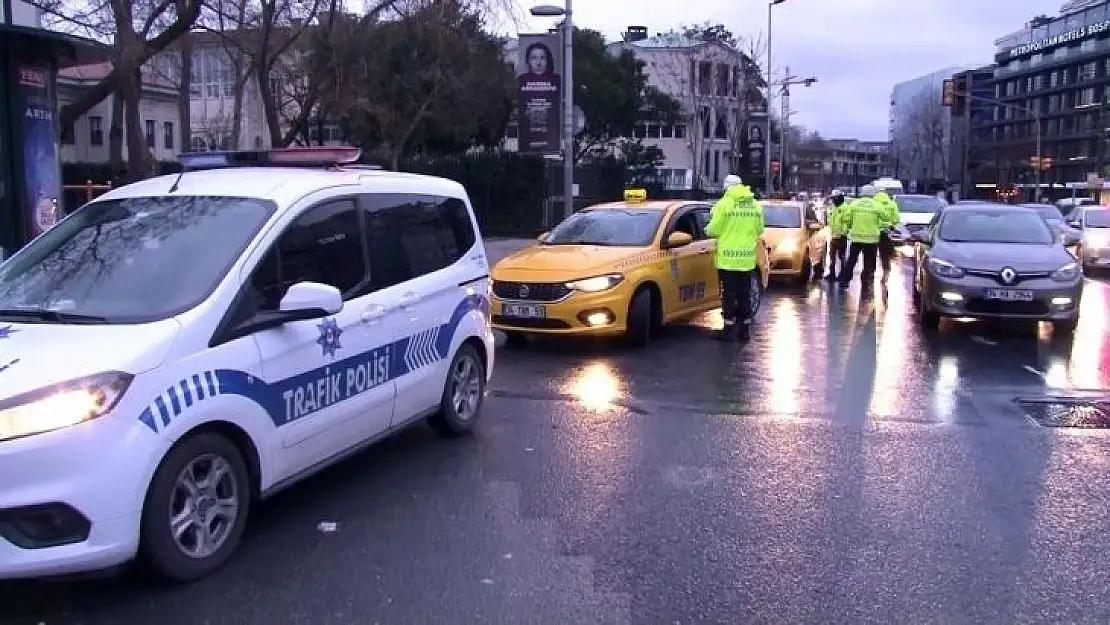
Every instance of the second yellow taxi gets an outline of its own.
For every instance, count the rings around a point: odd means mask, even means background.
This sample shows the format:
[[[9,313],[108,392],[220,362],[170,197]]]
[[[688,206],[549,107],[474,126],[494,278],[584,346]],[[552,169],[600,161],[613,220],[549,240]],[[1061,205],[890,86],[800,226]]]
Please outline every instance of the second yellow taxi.
[[[804,202],[772,200],[761,202],[765,224],[764,236],[769,256],[771,277],[789,277],[804,285],[815,275],[823,275],[828,242],[828,231],[820,221],[814,209]]]
[[[711,212],[709,203],[683,200],[649,200],[642,190],[626,190],[623,201],[596,205],[577,212],[540,237],[536,244],[504,258],[493,267],[493,326],[515,339],[528,334],[622,336],[638,346],[648,343],[659,326],[720,307],[719,284],[714,262],[715,242],[704,233]],[[765,245],[759,246],[758,275],[753,274],[752,296],[753,314],[757,311],[770,274]]]

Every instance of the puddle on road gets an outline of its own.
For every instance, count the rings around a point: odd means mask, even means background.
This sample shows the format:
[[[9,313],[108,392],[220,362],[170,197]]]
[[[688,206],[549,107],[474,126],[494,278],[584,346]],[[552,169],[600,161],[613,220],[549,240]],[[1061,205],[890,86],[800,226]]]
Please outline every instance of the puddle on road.
[[[1036,401],[1024,401],[1018,400],[1018,404],[1028,417],[1041,426],[1052,428],[1110,429],[1110,403],[1106,402],[1086,400]]]

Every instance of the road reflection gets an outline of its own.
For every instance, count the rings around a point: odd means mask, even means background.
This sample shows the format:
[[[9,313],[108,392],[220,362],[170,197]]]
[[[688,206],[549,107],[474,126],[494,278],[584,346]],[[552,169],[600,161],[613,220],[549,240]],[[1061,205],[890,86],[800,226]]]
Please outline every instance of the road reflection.
[[[598,361],[587,365],[571,377],[567,387],[563,392],[576,398],[582,407],[597,411],[607,411],[612,409],[622,394],[620,379],[616,370],[609,361]]]
[[[799,302],[793,299],[780,299],[771,309],[772,326],[769,331],[772,346],[769,352],[768,366],[771,373],[771,384],[768,390],[771,412],[777,415],[797,415],[800,409],[800,393],[803,381],[804,344],[803,344],[804,330]]]

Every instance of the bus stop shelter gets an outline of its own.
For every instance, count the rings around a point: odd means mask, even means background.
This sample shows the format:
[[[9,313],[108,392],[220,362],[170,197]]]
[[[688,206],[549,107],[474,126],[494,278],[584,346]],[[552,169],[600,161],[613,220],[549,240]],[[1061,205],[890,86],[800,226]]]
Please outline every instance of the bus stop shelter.
[[[0,246],[5,257],[54,224],[59,214],[58,207],[62,193],[60,139],[58,116],[57,75],[59,69],[82,63],[81,57],[98,47],[94,42],[39,28],[5,22],[0,23]]]

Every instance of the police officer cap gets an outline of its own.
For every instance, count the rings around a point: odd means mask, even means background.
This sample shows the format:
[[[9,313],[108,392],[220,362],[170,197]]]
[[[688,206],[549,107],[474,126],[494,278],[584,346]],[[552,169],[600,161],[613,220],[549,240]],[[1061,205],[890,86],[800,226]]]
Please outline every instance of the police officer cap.
[[[876,193],[876,188],[872,185],[864,185],[860,190],[861,195],[865,197],[873,197]]]
[[[726,190],[734,186],[742,184],[742,180],[738,175],[727,175],[723,182],[723,186]]]

